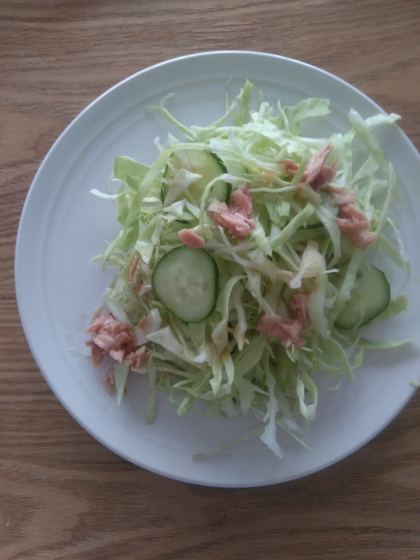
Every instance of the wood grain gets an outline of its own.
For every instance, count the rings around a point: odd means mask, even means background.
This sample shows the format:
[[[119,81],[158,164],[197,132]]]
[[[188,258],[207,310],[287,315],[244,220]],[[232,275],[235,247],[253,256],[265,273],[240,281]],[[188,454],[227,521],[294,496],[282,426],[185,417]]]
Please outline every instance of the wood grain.
[[[301,59],[340,76],[365,92],[385,109],[402,114],[402,127],[419,150],[420,146],[420,3],[416,0],[288,0],[212,0],[96,1],[76,0],[0,0],[0,187],[1,191],[0,244],[0,560],[204,559],[368,560],[419,560],[420,554],[420,395],[416,395],[396,419],[375,439],[353,455],[322,472],[293,482],[260,489],[228,490],[199,487],[168,480],[131,465],[97,443],[68,415],[48,388],[29,351],[19,321],[14,291],[13,261],[17,227],[24,200],[33,177],[47,151],[69,122],[93,99],[120,80],[141,69],[171,57],[208,50],[233,49],[265,51]]]

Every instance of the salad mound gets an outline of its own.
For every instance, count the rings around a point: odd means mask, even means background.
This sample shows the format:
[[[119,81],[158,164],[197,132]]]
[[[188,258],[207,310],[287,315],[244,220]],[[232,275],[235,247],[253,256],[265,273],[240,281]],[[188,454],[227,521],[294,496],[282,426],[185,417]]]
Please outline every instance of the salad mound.
[[[349,112],[349,131],[326,138],[304,137],[301,123],[307,119],[325,117],[330,111],[328,100],[311,98],[300,101],[296,106],[272,105],[262,100],[257,110],[249,110],[252,86],[249,80],[222,117],[208,127],[185,126],[162,105],[155,108],[186,137],[182,142],[169,133],[165,146],[155,139],[158,155],[151,166],[125,156],[116,157],[109,192],[93,194],[115,201],[121,229],[102,254],[94,259],[118,268],[101,308],[86,331],[93,335],[87,342],[96,367],[109,355],[113,365],[105,376],[105,386],[121,402],[130,375],[148,375],[148,422],[154,421],[156,388],[166,391],[181,415],[188,411],[231,417],[253,413],[261,426],[243,437],[259,437],[279,458],[284,454],[275,436],[278,427],[303,443],[304,423],[315,418],[318,398],[317,373],[322,372],[339,381],[343,374],[353,380],[353,370],[362,364],[364,349],[395,347],[406,342],[374,342],[361,337],[365,327],[403,311],[408,304],[404,295],[392,296],[386,272],[371,263],[374,255],[384,256],[408,273],[408,262],[397,227],[389,215],[397,191],[395,174],[372,133],[374,127],[395,122],[399,116],[379,114],[364,120],[354,109]],[[358,163],[363,152],[369,155]]]

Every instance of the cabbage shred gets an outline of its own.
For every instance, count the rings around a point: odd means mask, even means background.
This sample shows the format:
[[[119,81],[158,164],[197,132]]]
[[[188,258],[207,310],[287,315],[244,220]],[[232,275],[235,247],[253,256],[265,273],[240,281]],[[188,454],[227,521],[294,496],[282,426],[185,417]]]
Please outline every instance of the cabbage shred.
[[[248,436],[258,437],[279,457],[284,456],[276,435],[278,428],[301,442],[305,423],[315,418],[318,399],[317,372],[324,372],[339,381],[343,374],[353,380],[354,369],[361,365],[365,348],[392,348],[408,341],[375,343],[362,338],[362,328],[342,332],[333,325],[357,281],[357,274],[373,251],[379,251],[408,272],[408,263],[397,228],[389,216],[391,205],[397,194],[395,174],[391,164],[387,162],[372,132],[373,127],[396,122],[397,115],[378,115],[364,120],[354,109],[349,112],[349,132],[333,134],[329,139],[303,136],[302,124],[306,119],[323,117],[330,112],[328,100],[311,98],[290,107],[278,103],[275,108],[263,100],[257,110],[249,110],[252,84],[247,81],[240,93],[218,121],[206,127],[182,125],[163,105],[155,108],[186,137],[182,141],[169,134],[165,146],[155,141],[159,154],[150,167],[125,156],[116,157],[108,193],[93,192],[116,203],[117,218],[123,228],[99,258],[104,266],[110,262],[119,269],[105,295],[108,308],[116,318],[134,326],[139,346],[145,344],[151,354],[146,364],[129,374],[127,361],[116,365],[117,398],[121,401],[129,375],[148,375],[148,402],[147,421],[152,422],[155,409],[155,387],[165,391],[178,408],[178,415],[191,410],[202,414],[231,416],[253,414],[262,424]],[[204,322],[186,325],[172,315],[157,299],[151,288],[152,269],[163,255],[182,244],[177,232],[190,228],[205,239],[205,249],[215,258],[219,271],[219,294],[215,311]],[[170,180],[164,175],[174,153],[182,164],[185,150],[206,150],[217,156],[227,169],[217,179],[231,184],[233,190],[248,182],[252,197],[256,226],[242,242],[235,239],[224,229],[215,225],[207,211],[211,203],[211,182],[204,190],[199,206],[189,194],[188,187],[199,176],[190,169],[186,158],[180,171]],[[328,161],[339,160],[332,186],[355,190],[358,206],[369,219],[377,238],[369,247],[355,248],[337,226],[334,215],[320,202],[320,195],[300,180],[312,155],[328,141],[334,146]],[[260,334],[256,327],[263,313],[294,316],[288,304],[293,293],[307,294],[309,322],[300,333],[306,344],[284,346],[281,339]],[[386,319],[406,308],[407,299],[399,295],[382,314]],[[365,161],[354,165],[361,140],[369,154]],[[282,163],[285,159],[297,163],[296,173],[290,177]],[[149,333],[137,326],[144,316],[148,317]],[[136,257],[139,261],[134,274],[129,269]],[[308,227],[310,220],[317,222],[317,227]]]

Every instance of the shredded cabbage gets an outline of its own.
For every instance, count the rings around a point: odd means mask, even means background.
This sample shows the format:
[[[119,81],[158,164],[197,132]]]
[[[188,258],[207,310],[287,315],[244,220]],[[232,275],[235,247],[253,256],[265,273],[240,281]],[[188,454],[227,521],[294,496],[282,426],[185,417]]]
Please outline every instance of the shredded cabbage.
[[[397,193],[395,172],[383,154],[372,130],[377,126],[392,126],[398,115],[378,115],[364,119],[353,109],[349,112],[349,128],[346,134],[335,133],[329,139],[304,137],[304,120],[329,114],[329,100],[312,98],[300,101],[296,106],[271,105],[262,100],[258,109],[250,111],[252,84],[248,81],[220,119],[206,127],[183,125],[161,104],[156,110],[187,137],[183,142],[170,135],[165,146],[155,140],[159,153],[152,165],[145,165],[125,156],[116,156],[108,193],[91,192],[97,196],[114,201],[122,229],[100,257],[103,267],[109,262],[119,270],[106,294],[106,305],[113,318],[134,328],[135,341],[131,353],[144,346],[147,360],[134,369],[128,355],[115,364],[115,382],[118,404],[123,398],[129,375],[148,375],[148,424],[155,416],[155,389],[165,390],[181,415],[188,411],[229,417],[253,413],[262,425],[232,443],[258,437],[280,458],[284,454],[275,436],[279,428],[304,444],[302,423],[315,419],[318,400],[317,372],[322,371],[338,379],[343,374],[352,380],[356,369],[362,362],[364,350],[394,348],[409,340],[374,342],[361,337],[363,327],[344,332],[333,325],[357,284],[358,274],[369,256],[376,252],[409,273],[409,264],[398,229],[389,214]],[[182,244],[177,233],[188,228],[203,238],[206,250],[213,256],[219,269],[220,284],[216,309],[206,320],[194,325],[182,323],[163,306],[151,289],[152,269],[163,255]],[[233,192],[245,183],[251,196],[255,226],[244,240],[235,239],[228,230],[212,221],[211,212],[217,212],[220,203],[211,197],[212,187],[218,180],[230,183]],[[370,231],[377,236],[365,246],[352,242],[351,233],[341,229],[333,209],[342,194],[354,196],[354,204],[370,222]],[[225,170],[205,186],[199,206],[189,194],[189,186],[202,176],[192,171],[186,150],[204,150],[215,155]],[[314,154],[329,142],[332,150],[319,169],[329,174],[324,185],[307,182]],[[405,310],[408,300],[401,294],[370,324]],[[174,154],[181,168],[169,180],[165,169],[171,168]],[[354,164],[361,141],[365,147],[365,161]],[[330,192],[330,204],[324,204],[321,191]],[[298,334],[287,334],[285,325],[296,327]],[[222,441],[218,450],[229,445]]]

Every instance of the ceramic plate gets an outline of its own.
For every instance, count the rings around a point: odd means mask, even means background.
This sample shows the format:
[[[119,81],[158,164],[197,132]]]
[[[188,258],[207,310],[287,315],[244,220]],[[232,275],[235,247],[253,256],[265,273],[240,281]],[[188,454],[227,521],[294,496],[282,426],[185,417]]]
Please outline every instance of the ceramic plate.
[[[237,92],[247,79],[264,92],[265,99],[274,104],[280,98],[283,103],[293,104],[306,97],[327,97],[331,100],[332,114],[307,132],[320,136],[348,129],[347,113],[352,106],[366,118],[382,110],[362,93],[336,77],[303,63],[269,54],[246,52],[210,52],[170,60],[139,72],[110,89],[82,112],[60,136],[47,155],[33,181],[21,217],[16,250],[16,287],[21,318],[30,347],[39,367],[56,396],[70,413],[92,436],[119,455],[140,466],[168,477],[203,485],[241,487],[273,484],[304,476],[324,468],[352,453],[382,430],[406,404],[414,390],[408,382],[418,378],[418,352],[414,345],[387,351],[368,353],[352,384],[344,380],[338,392],[321,392],[317,416],[305,438],[309,451],[284,435],[278,435],[286,457],[279,461],[260,440],[249,441],[213,455],[193,459],[192,453],[237,438],[255,424],[252,418],[209,418],[190,413],[179,418],[164,393],[159,395],[155,423],[146,426],[146,389],[141,376],[133,376],[127,395],[119,408],[103,387],[101,369],[94,370],[89,359],[83,331],[100,302],[100,295],[108,284],[112,271],[102,272],[99,264],[89,264],[91,257],[104,251],[104,240],[111,240],[118,230],[113,204],[90,195],[90,189],[105,190],[115,155],[127,155],[149,164],[157,157],[153,141],[158,136],[164,139],[171,128],[161,116],[145,108],[173,92],[166,105],[176,117],[187,124],[206,125],[224,113],[226,84],[230,80],[230,92]],[[396,211],[408,254],[416,255],[420,231],[417,210],[420,206],[420,191],[417,187],[420,163],[416,150],[398,127],[394,125],[377,129],[376,135],[396,171],[401,193],[401,208]],[[394,339],[411,337],[419,339],[420,302],[418,284],[420,259],[412,261],[413,275],[406,287],[410,300],[409,310],[385,325],[371,331],[371,337]]]

